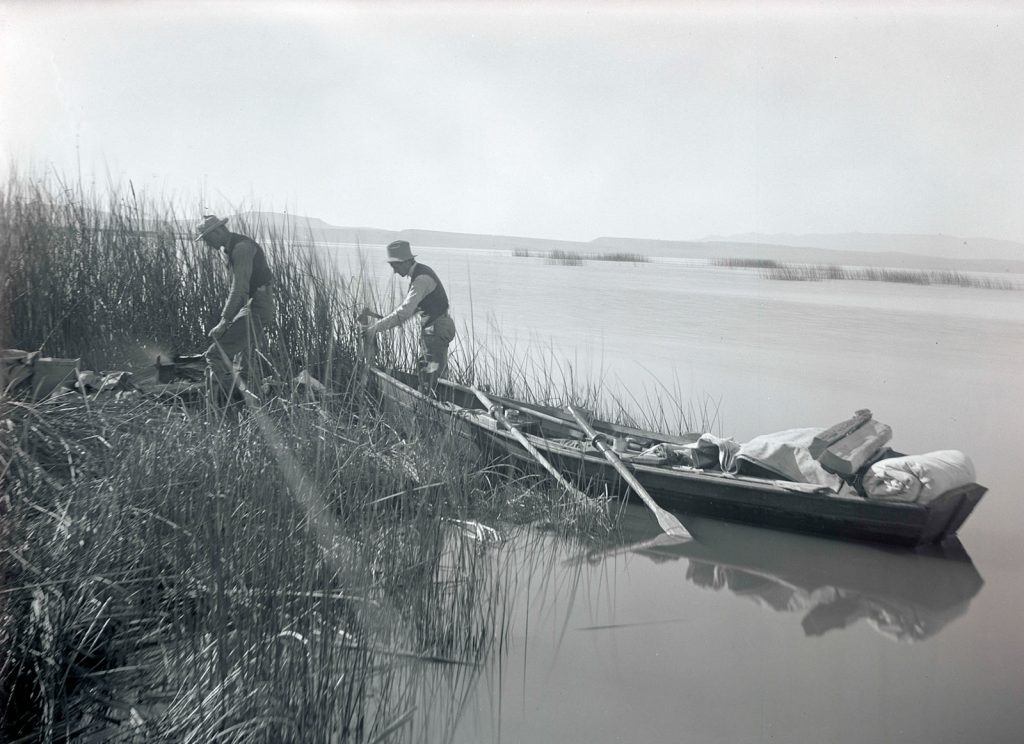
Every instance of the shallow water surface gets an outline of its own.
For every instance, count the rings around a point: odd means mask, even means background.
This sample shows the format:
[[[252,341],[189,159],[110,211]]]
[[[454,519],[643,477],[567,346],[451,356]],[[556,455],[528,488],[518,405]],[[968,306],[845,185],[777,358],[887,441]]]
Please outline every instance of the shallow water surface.
[[[651,740],[699,742],[1017,742],[1024,727],[1024,623],[1024,504],[1017,485],[1017,449],[1024,440],[1024,387],[1018,382],[1024,354],[1024,292],[858,282],[786,282],[765,280],[755,271],[704,267],[657,259],[648,263],[589,262],[575,267],[495,253],[423,248],[420,259],[436,268],[446,283],[462,338],[519,349],[537,348],[578,372],[600,377],[622,400],[659,398],[660,384],[715,412],[713,432],[743,441],[763,432],[836,423],[864,406],[893,428],[893,446],[909,453],[956,447],[971,456],[988,493],[953,543],[931,553],[916,553],[773,532],[680,516],[698,539],[689,545],[662,545],[654,521],[642,507],[630,506],[615,545],[584,552],[535,533],[501,549],[500,564],[514,576],[508,641],[484,670],[453,736],[457,742],[617,742]]]
[[[519,581],[511,641],[502,657],[491,660],[458,731],[457,741],[572,742],[626,742],[639,738],[699,742],[805,741],[812,742],[1015,740],[1013,694],[992,692],[1019,679],[1015,664],[1002,661],[999,645],[971,638],[967,620],[986,583],[960,544],[947,545],[944,555],[922,555],[786,534],[692,518],[686,520],[697,541],[684,544],[664,544],[641,507],[630,507],[621,545],[575,553],[554,543],[519,553]],[[983,681],[963,671],[972,667],[984,672]]]

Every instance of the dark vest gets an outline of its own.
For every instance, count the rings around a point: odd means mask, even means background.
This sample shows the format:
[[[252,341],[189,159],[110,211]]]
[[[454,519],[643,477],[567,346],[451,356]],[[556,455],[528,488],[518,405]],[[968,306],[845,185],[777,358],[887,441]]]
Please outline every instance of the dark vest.
[[[415,263],[410,274],[410,281],[414,280],[417,276],[425,274],[433,279],[436,284],[436,288],[421,300],[417,309],[420,314],[421,326],[426,327],[432,324],[439,317],[448,311],[449,303],[447,295],[442,283],[436,274],[430,267],[419,263]]]
[[[258,288],[272,284],[273,277],[268,265],[264,251],[260,245],[250,238],[239,234],[231,233],[227,243],[224,249],[229,265],[233,265],[232,255],[235,248],[241,241],[249,241],[257,248],[253,260],[252,272],[249,285],[249,296],[251,297]]]

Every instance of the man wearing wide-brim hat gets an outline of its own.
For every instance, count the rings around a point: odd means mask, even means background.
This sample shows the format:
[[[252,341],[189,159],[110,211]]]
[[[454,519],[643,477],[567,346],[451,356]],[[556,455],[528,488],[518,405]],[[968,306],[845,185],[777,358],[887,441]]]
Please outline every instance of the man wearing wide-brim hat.
[[[421,392],[433,392],[439,377],[446,375],[448,364],[448,348],[456,334],[454,322],[449,315],[449,300],[442,282],[430,267],[417,261],[408,242],[404,240],[395,240],[386,247],[386,259],[395,274],[412,279],[407,294],[399,306],[375,323],[366,328],[367,340],[372,342],[376,334],[404,323],[415,315],[419,318],[420,342],[420,357],[417,364]]]
[[[205,354],[210,368],[214,394],[221,402],[228,403],[235,399],[256,398],[260,395],[262,378],[259,352],[266,349],[266,330],[275,321],[275,308],[272,287],[273,279],[263,248],[249,237],[231,232],[226,228],[227,220],[207,214],[198,226],[195,241],[203,241],[209,248],[221,250],[231,277],[230,290],[219,321],[209,332],[213,342]],[[233,374],[236,360],[238,364],[238,378]]]

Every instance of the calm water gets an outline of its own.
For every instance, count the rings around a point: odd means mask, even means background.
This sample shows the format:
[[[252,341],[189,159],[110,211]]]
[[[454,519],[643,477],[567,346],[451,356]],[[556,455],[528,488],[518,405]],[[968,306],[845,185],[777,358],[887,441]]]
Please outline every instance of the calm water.
[[[524,534],[494,556],[511,575],[509,640],[480,677],[453,738],[459,742],[628,742],[643,740],[694,742],[1020,742],[1024,738],[1024,499],[1017,484],[1018,449],[1024,441],[1024,388],[1019,381],[1024,352],[1024,293],[857,282],[797,283],[762,280],[756,272],[695,267],[664,260],[643,264],[591,262],[579,267],[544,264],[543,260],[469,251],[422,249],[419,256],[443,276],[465,337],[543,349],[626,395],[664,383],[692,401],[713,401],[715,432],[742,441],[757,434],[804,426],[827,426],[866,406],[894,429],[893,445],[909,453],[956,447],[970,454],[989,493],[960,532],[960,555],[937,558],[682,517],[699,542],[686,546],[658,546],[656,525],[642,508],[629,508],[620,545],[586,555],[537,534]]]

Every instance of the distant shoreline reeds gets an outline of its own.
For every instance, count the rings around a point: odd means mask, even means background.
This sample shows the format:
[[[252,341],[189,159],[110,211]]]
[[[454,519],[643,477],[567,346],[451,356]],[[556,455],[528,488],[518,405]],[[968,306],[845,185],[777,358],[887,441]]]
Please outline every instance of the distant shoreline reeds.
[[[760,269],[764,278],[783,281],[867,281],[912,284],[925,286],[933,285],[1002,290],[1020,289],[1020,285],[1011,280],[977,275],[968,272],[865,267],[849,267],[827,264],[800,265],[786,264],[769,259],[720,258],[711,260],[712,265],[729,268],[747,268]]]
[[[512,253],[513,257],[542,258],[548,263],[572,266],[580,266],[586,261],[602,261],[640,263],[649,262],[649,257],[643,254],[623,252],[599,253],[583,253],[569,250],[559,249],[544,252],[517,248]]]
[[[780,267],[780,263],[772,259],[750,258],[717,258],[711,260],[712,265],[719,267],[732,268],[743,268],[774,269]]]

